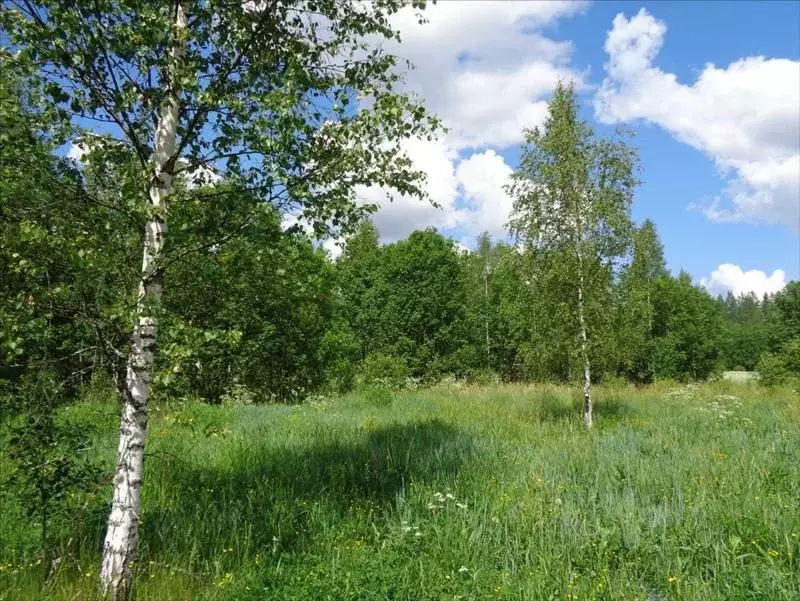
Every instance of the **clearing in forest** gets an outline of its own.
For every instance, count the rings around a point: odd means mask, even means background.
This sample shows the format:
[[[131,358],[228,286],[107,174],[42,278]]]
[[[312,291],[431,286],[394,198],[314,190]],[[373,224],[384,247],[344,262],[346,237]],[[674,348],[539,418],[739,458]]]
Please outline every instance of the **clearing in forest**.
[[[800,402],[796,391],[723,383],[701,386],[597,387],[596,428],[587,432],[580,419],[581,390],[550,386],[439,387],[389,395],[368,393],[311,401],[301,405],[217,407],[199,404],[158,407],[151,416],[152,436],[143,496],[142,536],[134,583],[135,599],[440,601],[447,600],[792,600],[800,598],[800,512]],[[0,599],[89,599],[96,582],[108,495],[104,490],[90,506],[76,511],[71,546],[50,586],[43,590],[41,565],[36,565],[36,529],[8,497],[2,501]],[[116,407],[84,404],[66,409],[61,417],[96,427],[95,442],[113,465]]]

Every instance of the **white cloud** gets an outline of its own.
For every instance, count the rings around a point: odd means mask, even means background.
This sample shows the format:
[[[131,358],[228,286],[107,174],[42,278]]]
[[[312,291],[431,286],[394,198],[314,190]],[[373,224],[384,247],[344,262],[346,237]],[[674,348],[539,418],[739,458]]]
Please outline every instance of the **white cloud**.
[[[726,295],[729,291],[737,296],[753,292],[760,297],[766,294],[771,294],[782,290],[786,283],[786,275],[784,271],[779,269],[774,270],[770,275],[760,270],[753,270],[745,271],[736,264],[726,263],[718,266],[712,273],[710,278],[700,280],[700,284],[714,294]]]
[[[488,146],[505,147],[522,141],[522,129],[540,124],[546,112],[546,99],[559,79],[572,79],[581,87],[582,76],[568,67],[573,45],[546,38],[540,30],[560,19],[582,12],[587,7],[587,2],[448,1],[428,6],[424,12],[427,24],[419,25],[415,10],[409,7],[397,14],[393,20],[402,37],[401,46],[387,45],[388,50],[411,61],[416,68],[407,75],[407,85],[422,96],[430,109],[441,117],[450,130],[447,143],[454,149]]]
[[[503,189],[512,171],[501,156],[491,149],[459,159],[457,154],[443,139],[434,141],[410,140],[403,146],[416,167],[427,175],[427,188],[430,198],[438,207],[426,201],[390,193],[391,203],[387,198],[387,192],[376,187],[358,190],[360,202],[372,202],[380,205],[380,209],[372,218],[385,242],[406,238],[413,230],[429,227],[440,229],[460,229],[465,243],[471,244],[480,233],[487,231],[497,238],[503,236],[513,202]]]
[[[191,189],[201,186],[214,185],[222,181],[222,178],[214,169],[207,165],[200,165],[195,168],[184,173],[187,186]]]
[[[541,124],[546,116],[547,100],[559,79],[573,80],[579,88],[584,86],[582,75],[569,67],[572,43],[556,41],[542,34],[543,28],[586,9],[587,2],[447,1],[426,7],[423,16],[429,21],[420,26],[416,10],[408,6],[393,17],[393,25],[401,32],[402,44],[384,43],[386,50],[410,61],[415,66],[406,76],[406,87],[420,96],[429,110],[441,117],[449,132],[436,142],[410,141],[404,146],[415,165],[427,173],[430,198],[442,207],[437,209],[429,203],[395,195],[391,203],[385,199],[385,192],[375,188],[358,190],[361,201],[378,203],[382,208],[373,218],[385,242],[404,238],[413,230],[432,226],[455,233],[471,246],[478,234],[485,230],[497,237],[503,237],[512,202],[502,189],[512,170],[497,152],[522,141],[523,129]]]
[[[480,233],[487,231],[495,237],[503,237],[512,206],[512,200],[503,189],[513,171],[495,151],[488,150],[479,154],[473,154],[458,165],[456,174],[465,198],[470,204],[461,214],[461,223],[467,235],[467,240],[471,244]]]
[[[327,238],[321,242],[321,247],[328,252],[331,258],[335,260],[341,255],[343,249],[342,246],[344,244],[344,240],[342,239]]]
[[[616,15],[604,45],[610,61],[605,65],[607,76],[595,97],[595,109],[598,120],[609,123],[643,120],[658,124],[680,141],[702,151],[714,160],[727,184],[722,197],[704,210],[711,219],[719,220],[779,223],[800,230],[800,61],[780,58],[748,57],[735,61],[726,68],[720,68],[708,63],[691,86],[680,83],[675,75],[661,70],[652,63],[662,47],[667,26],[643,9],[629,20],[622,14]]]
[[[387,198],[387,192],[377,187],[360,188],[357,192],[360,201],[364,203],[374,203],[380,205],[380,209],[372,218],[384,241],[394,241],[404,238],[414,230],[427,227],[450,228],[457,226],[456,200],[458,195],[454,164],[458,156],[442,139],[434,141],[411,139],[403,144],[404,149],[416,168],[421,170],[426,174],[427,180],[426,188],[431,200],[439,205],[438,209],[428,201],[423,201],[403,195],[391,193],[392,203]]]

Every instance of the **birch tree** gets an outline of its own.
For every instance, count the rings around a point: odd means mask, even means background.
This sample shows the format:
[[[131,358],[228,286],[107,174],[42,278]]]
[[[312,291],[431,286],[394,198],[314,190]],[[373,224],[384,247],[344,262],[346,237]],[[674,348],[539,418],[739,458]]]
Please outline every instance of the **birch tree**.
[[[576,95],[572,86],[559,84],[548,107],[548,115],[543,125],[525,132],[525,144],[518,168],[513,175],[507,190],[513,199],[513,211],[509,225],[511,232],[535,254],[568,251],[570,272],[572,281],[574,314],[583,367],[583,416],[586,426],[591,428],[593,420],[591,359],[592,325],[587,318],[587,296],[592,294],[595,281],[608,280],[597,277],[602,270],[614,269],[615,262],[624,256],[628,248],[631,228],[630,209],[636,184],[637,154],[621,139],[597,139],[589,124],[579,118]]]
[[[318,235],[350,224],[371,208],[354,203],[355,186],[382,185],[406,194],[423,196],[421,174],[413,170],[399,143],[406,137],[430,135],[438,124],[417,102],[394,91],[401,77],[397,59],[382,52],[379,40],[399,38],[388,18],[406,4],[401,0],[377,0],[367,3],[344,0],[137,0],[10,0],[2,5],[0,25],[11,55],[37,65],[55,111],[78,129],[92,129],[97,144],[86,160],[104,163],[134,161],[131,179],[118,196],[119,208],[139,224],[142,240],[137,293],[131,308],[132,337],[118,381],[122,407],[114,490],[100,574],[102,594],[118,600],[128,596],[132,565],[137,545],[148,401],[152,380],[165,273],[170,263],[197,248],[169,248],[167,234],[170,204],[184,202],[187,195],[174,193],[173,178],[182,174],[219,173],[237,188],[252,191],[259,202],[276,205],[309,223]],[[246,228],[250,218],[245,215],[237,227]]]

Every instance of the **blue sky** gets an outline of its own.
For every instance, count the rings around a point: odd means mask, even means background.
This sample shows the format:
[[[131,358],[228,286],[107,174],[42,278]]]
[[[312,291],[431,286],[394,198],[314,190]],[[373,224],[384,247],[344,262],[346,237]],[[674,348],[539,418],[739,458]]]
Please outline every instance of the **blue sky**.
[[[665,253],[671,270],[685,269],[699,278],[707,276],[719,263],[730,262],[748,269],[784,269],[788,279],[800,279],[800,255],[798,236],[787,227],[761,224],[712,223],[699,212],[686,210],[686,205],[718,194],[724,184],[715,171],[712,160],[676,141],[658,126],[647,125],[638,127],[644,181],[633,208],[633,216],[638,221],[649,218],[655,221],[665,244]],[[558,36],[576,41],[575,64],[588,66],[595,77],[600,78],[605,57],[602,51],[608,25],[619,11],[632,14],[643,8],[668,24],[669,32],[666,41],[658,56],[658,65],[666,71],[673,72],[681,82],[693,82],[706,63],[725,66],[743,57],[754,56],[800,58],[800,2],[736,2],[596,2],[580,17],[565,22],[555,30]]]
[[[539,123],[556,80],[570,77],[578,83],[584,115],[602,134],[618,123],[635,127],[642,161],[642,184],[632,210],[637,222],[649,217],[657,224],[670,270],[684,269],[714,292],[773,292],[800,273],[800,2],[630,2],[560,3],[445,0],[426,11],[430,22],[422,27],[403,15],[397,20],[405,42],[394,51],[416,63],[417,69],[408,75],[408,83],[451,128],[442,142],[411,147],[408,152],[428,174],[431,194],[444,208],[437,213],[408,199],[396,199],[376,216],[376,223],[387,241],[404,236],[413,228],[433,225],[468,246],[484,228],[500,238],[510,205],[501,185],[518,160],[520,138],[514,132]]]

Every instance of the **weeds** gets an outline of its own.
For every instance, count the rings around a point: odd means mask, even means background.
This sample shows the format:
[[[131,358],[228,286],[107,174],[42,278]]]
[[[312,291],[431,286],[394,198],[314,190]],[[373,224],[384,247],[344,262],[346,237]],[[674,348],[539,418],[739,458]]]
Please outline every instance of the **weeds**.
[[[461,600],[743,600],[786,601],[800,598],[800,521],[795,504],[800,495],[800,398],[792,390],[722,383],[691,387],[597,387],[597,429],[587,433],[580,423],[579,390],[553,386],[439,387],[372,398],[370,393],[323,399],[296,406],[210,406],[188,404],[153,412],[140,549],[134,591],[136,599],[420,601]],[[32,529],[15,499],[6,494],[0,508],[0,600],[92,598],[105,518],[102,506],[80,519],[73,554],[45,586]],[[82,419],[109,433],[96,439],[107,466],[113,457],[113,428],[95,404],[70,408],[71,420]]]

